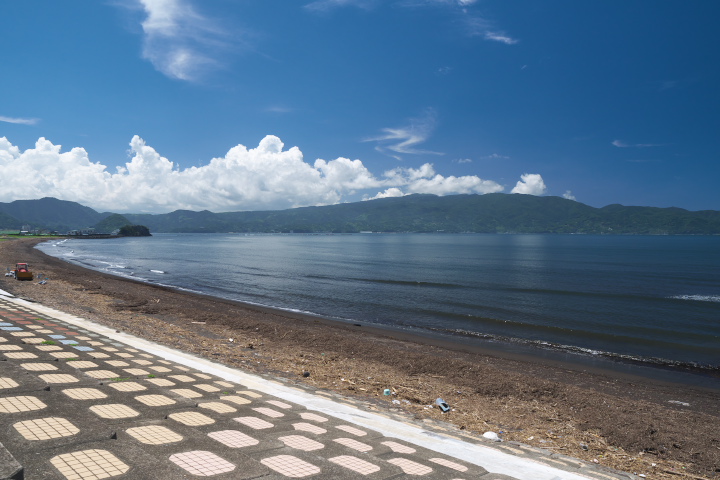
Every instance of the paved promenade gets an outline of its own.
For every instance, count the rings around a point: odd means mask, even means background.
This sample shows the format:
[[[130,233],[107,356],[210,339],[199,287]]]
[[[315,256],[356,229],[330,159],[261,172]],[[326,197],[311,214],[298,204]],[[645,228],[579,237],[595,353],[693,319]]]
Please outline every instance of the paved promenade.
[[[252,375],[115,331],[89,321],[0,293],[0,479],[94,480],[107,478],[128,479],[183,479],[209,476],[214,479],[289,478],[380,480],[394,478],[512,480],[627,480],[637,477],[511,442],[491,442],[439,423],[414,422],[402,416],[368,411],[368,404],[323,391],[284,384],[281,380]]]

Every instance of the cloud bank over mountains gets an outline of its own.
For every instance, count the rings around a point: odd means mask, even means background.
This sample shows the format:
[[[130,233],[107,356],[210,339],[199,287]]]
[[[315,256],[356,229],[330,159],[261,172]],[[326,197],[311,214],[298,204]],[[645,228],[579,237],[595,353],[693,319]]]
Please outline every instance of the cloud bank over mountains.
[[[432,164],[427,163],[418,168],[399,167],[375,176],[361,161],[341,157],[333,160],[317,159],[312,165],[306,162],[298,146],[285,150],[282,142],[277,136],[267,135],[255,149],[239,145],[230,149],[224,157],[214,158],[206,165],[181,169],[136,135],[130,142],[130,160],[114,173],[98,162],[93,162],[84,148],[77,147],[65,152],[45,138],[39,138],[34,148],[22,151],[5,137],[0,137],[0,178],[7,179],[0,194],[0,202],[51,197],[77,202],[97,210],[127,213],[164,213],[178,209],[224,211],[263,210],[334,204],[365,199],[399,196],[415,193],[428,193],[440,195],[501,192],[505,187],[491,180],[485,180],[475,175],[461,176],[444,176],[436,172]],[[543,194],[547,190],[540,174],[525,174],[512,193]]]

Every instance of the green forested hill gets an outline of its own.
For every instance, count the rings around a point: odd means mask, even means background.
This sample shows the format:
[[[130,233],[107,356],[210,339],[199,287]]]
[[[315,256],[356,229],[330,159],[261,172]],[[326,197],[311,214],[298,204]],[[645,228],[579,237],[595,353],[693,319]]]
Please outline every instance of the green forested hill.
[[[457,195],[441,197],[430,195],[417,195],[319,207],[307,207],[277,211],[214,213],[207,211],[198,212],[178,211],[163,215],[125,215],[134,223],[146,225],[154,232],[294,232],[298,233],[375,231],[380,232],[438,232],[520,233],[689,234],[709,234],[720,233],[720,211],[692,212],[677,208],[631,207],[612,205],[599,209],[558,197],[541,197],[526,195],[488,194],[484,195]]]
[[[79,204],[75,202],[59,200],[51,197],[47,197],[36,200],[18,200],[8,203],[0,203],[0,212],[19,220],[23,224],[27,224],[35,228],[46,228],[51,230],[66,231],[72,229],[87,228],[96,224],[110,214],[101,214],[90,208]]]
[[[209,211],[178,210],[167,214],[132,214],[116,215],[101,213],[75,203],[48,198],[0,204],[0,222],[31,224],[36,228],[42,227],[74,229],[95,225],[114,228],[121,223],[145,225],[153,232],[277,232],[316,233],[326,232],[347,233],[364,231],[383,232],[439,232],[518,233],[656,234],[720,234],[720,212],[713,210],[693,212],[678,208],[634,207],[615,205],[598,208],[558,197],[498,193],[482,195],[454,195],[442,197],[418,194],[402,197],[318,207],[307,207],[276,211],[214,213]]]

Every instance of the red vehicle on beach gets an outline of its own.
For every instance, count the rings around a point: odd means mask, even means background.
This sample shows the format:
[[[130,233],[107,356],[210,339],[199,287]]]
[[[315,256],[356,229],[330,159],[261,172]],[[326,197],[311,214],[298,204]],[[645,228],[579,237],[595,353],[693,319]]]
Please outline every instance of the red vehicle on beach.
[[[17,263],[14,271],[16,280],[33,280],[33,273],[31,272],[27,263]]]

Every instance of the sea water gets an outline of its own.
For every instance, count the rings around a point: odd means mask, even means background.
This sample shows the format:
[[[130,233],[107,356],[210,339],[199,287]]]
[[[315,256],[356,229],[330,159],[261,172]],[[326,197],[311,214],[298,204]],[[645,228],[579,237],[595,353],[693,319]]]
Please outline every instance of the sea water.
[[[720,236],[633,236],[422,234],[287,235],[205,234],[156,234],[152,237],[97,240],[74,239],[48,242],[39,247],[43,252],[97,270],[219,297],[354,322],[399,328],[465,340],[472,339],[635,362],[692,367],[711,372],[720,370]]]

